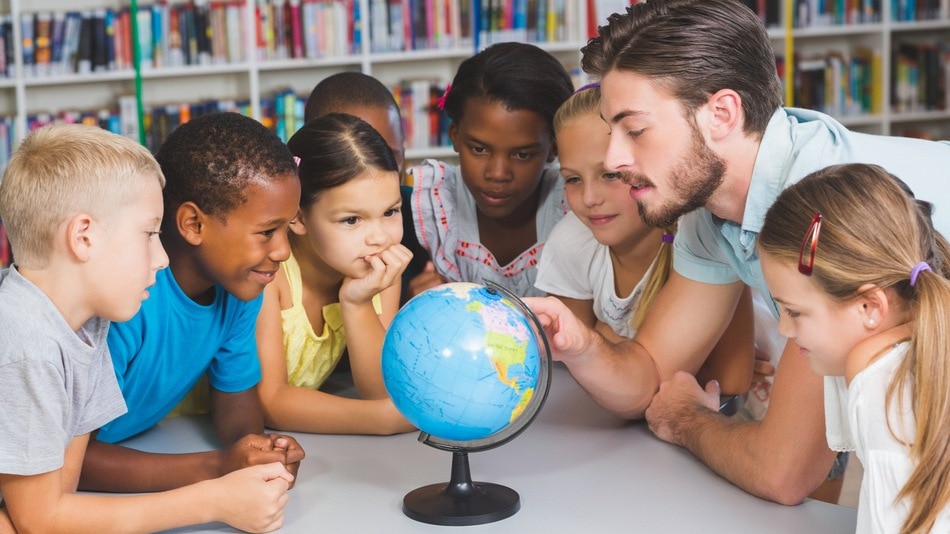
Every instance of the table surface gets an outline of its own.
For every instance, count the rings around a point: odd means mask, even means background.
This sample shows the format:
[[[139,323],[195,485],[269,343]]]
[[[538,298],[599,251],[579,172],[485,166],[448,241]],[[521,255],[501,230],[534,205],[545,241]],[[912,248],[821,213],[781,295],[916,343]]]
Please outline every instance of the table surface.
[[[519,493],[522,507],[515,515],[497,522],[467,527],[446,527],[417,522],[402,514],[402,498],[416,487],[449,481],[452,455],[417,442],[418,433],[384,437],[292,433],[307,452],[287,506],[283,532],[358,532],[421,533],[463,528],[479,532],[598,532],[630,531],[660,533],[687,532],[854,533],[856,517],[855,509],[810,500],[798,506],[783,506],[750,495],[715,474],[685,450],[656,439],[643,422],[626,422],[598,406],[559,363],[555,365],[548,399],[534,423],[511,442],[495,449],[469,454],[473,480],[506,485]],[[213,449],[215,441],[209,418],[203,417],[166,418],[154,428],[124,443],[129,446],[155,452],[189,452]],[[234,532],[226,524],[208,524],[172,532]]]

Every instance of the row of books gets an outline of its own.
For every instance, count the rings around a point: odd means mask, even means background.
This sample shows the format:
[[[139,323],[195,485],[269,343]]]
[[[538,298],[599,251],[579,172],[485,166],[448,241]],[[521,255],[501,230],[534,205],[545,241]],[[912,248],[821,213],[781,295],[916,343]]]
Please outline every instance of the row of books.
[[[795,2],[792,12],[793,20],[792,25],[796,28],[802,28],[857,24],[868,24],[881,22],[883,15],[882,1],[888,1],[892,20],[901,21],[950,20],[950,0],[787,0]],[[779,0],[742,0],[748,7],[758,14],[767,27],[781,27],[783,14],[783,2]]]
[[[550,42],[575,42],[581,39],[578,21],[581,3],[568,0],[371,0],[368,25],[360,12],[360,0],[258,0],[253,9],[253,29],[245,28],[247,3],[241,0],[214,1],[196,0],[182,3],[159,2],[139,6],[133,14],[130,7],[93,9],[78,11],[46,11],[22,13],[16,22],[8,15],[0,16],[0,77],[13,75],[14,23],[20,25],[23,66],[27,77],[35,77],[129,69],[133,68],[132,18],[138,27],[138,55],[143,69],[245,62],[249,35],[254,39],[252,49],[258,60],[275,60],[348,56],[361,52],[364,23],[370,31],[370,47],[374,53],[438,48],[483,47],[499,41]]]
[[[362,45],[362,28],[363,24],[359,0],[258,0],[255,12],[256,53],[259,60],[272,60],[345,56],[360,52]]]
[[[946,20],[950,18],[950,0],[891,0],[891,15],[893,20],[900,21]]]
[[[883,105],[883,96],[880,83],[874,81],[880,79],[882,66],[881,55],[876,49],[860,48],[852,52],[830,52],[823,55],[806,58],[797,58],[794,70],[794,106],[818,110],[839,117],[845,117],[880,113]]]
[[[477,50],[496,42],[515,41],[536,43],[551,42],[573,42],[579,40],[578,18],[581,3],[569,0],[371,0],[369,22],[371,52],[382,52],[474,46]]]
[[[107,8],[79,11],[23,13],[19,21],[23,62],[26,77],[133,69],[132,11],[127,7],[117,9]],[[246,3],[240,0],[212,2],[198,1],[172,4],[165,2],[139,6],[134,16],[137,24],[139,57],[143,69],[235,63],[245,62],[247,29],[245,25]],[[254,52],[260,60],[339,56],[355,53],[360,47],[359,0],[261,0],[254,9]],[[12,76],[14,63],[13,21],[10,15],[0,16],[0,76]]]
[[[891,106],[897,112],[914,112],[946,110],[950,109],[950,40],[939,43],[900,43],[894,47],[891,74]]]

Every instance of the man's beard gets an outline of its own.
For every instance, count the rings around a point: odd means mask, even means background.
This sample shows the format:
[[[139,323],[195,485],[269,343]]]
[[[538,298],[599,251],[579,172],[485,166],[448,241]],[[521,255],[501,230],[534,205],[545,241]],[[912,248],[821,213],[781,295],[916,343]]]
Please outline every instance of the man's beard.
[[[691,152],[675,166],[671,173],[671,184],[675,197],[671,203],[649,212],[643,202],[637,201],[640,218],[648,225],[659,228],[669,228],[683,215],[704,206],[715,191],[722,184],[725,171],[725,164],[707,145],[694,125],[693,129]],[[644,176],[632,181],[652,184],[650,180]]]

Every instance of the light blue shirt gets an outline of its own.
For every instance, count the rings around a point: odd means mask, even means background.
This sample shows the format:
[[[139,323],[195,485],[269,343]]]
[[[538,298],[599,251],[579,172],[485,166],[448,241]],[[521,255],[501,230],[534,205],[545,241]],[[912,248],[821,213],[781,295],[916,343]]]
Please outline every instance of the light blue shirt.
[[[198,304],[186,295],[175,280],[170,267],[156,273],[156,284],[149,289],[150,296],[131,320],[123,323],[113,323],[108,335],[108,343],[119,386],[128,406],[128,412],[102,427],[97,436],[100,441],[112,443],[126,439],[151,427],[172,410],[206,373],[213,388],[225,392],[241,392],[253,387],[260,381],[261,373],[255,339],[256,319],[262,303],[262,295],[249,302],[242,301],[217,285],[215,300],[209,305]]]
[[[831,165],[860,162],[880,165],[909,185],[916,197],[933,203],[935,207],[933,218],[936,229],[945,235],[950,235],[950,144],[899,137],[881,136],[852,132],[827,115],[815,111],[793,108],[779,108],[772,117],[765,131],[756,160],[741,224],[720,219],[703,207],[681,218],[674,246],[674,269],[685,278],[712,284],[729,284],[740,280],[766,295],[770,295],[763,278],[755,243],[767,211],[782,190],[815,171]],[[774,314],[779,315],[774,302],[769,298]],[[869,206],[868,217],[873,217],[873,207]]]

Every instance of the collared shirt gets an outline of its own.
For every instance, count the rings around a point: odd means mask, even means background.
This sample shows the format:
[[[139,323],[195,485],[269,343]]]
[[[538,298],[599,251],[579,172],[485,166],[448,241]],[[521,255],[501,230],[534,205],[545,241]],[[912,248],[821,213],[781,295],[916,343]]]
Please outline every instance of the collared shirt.
[[[950,235],[950,173],[950,143],[898,137],[881,136],[852,132],[827,115],[815,111],[792,108],[780,108],[773,114],[761,142],[754,167],[742,222],[738,223],[720,219],[703,207],[682,217],[674,246],[674,270],[687,278],[705,283],[726,284],[741,280],[765,295],[770,295],[763,278],[755,244],[767,211],[782,190],[815,171],[834,164],[860,162],[880,165],[907,183],[918,198],[935,204],[934,226],[946,235]],[[778,315],[777,306],[769,298],[774,314]]]

